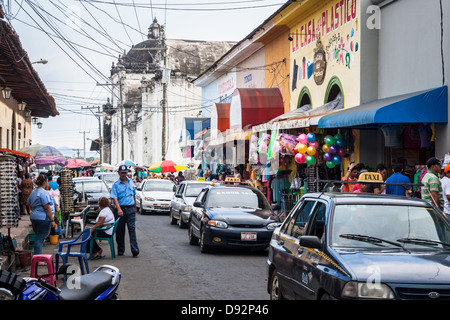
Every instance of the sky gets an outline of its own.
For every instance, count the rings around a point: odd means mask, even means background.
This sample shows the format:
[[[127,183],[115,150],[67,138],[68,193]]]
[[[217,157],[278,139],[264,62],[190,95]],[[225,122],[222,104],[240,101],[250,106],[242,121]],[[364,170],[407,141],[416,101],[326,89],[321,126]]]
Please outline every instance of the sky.
[[[59,116],[40,119],[43,124],[42,129],[32,126],[32,142],[57,147],[66,147],[89,150],[90,144],[89,139],[96,139],[99,135],[98,120],[87,107],[97,107],[103,105],[110,95],[109,87],[98,85],[107,83],[112,63],[116,63],[120,54],[128,52],[132,45],[145,41],[149,27],[155,17],[159,23],[165,25],[167,39],[209,40],[220,41],[238,41],[242,40],[284,4],[287,0],[112,0],[0,0],[9,22],[18,35],[24,48],[32,62],[42,59],[48,60],[48,64],[32,64],[49,92],[55,98]]]

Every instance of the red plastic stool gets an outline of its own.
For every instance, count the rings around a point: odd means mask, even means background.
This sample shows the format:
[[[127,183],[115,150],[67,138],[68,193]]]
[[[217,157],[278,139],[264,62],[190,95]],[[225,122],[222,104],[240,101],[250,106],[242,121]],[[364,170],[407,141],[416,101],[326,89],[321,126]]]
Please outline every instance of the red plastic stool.
[[[49,274],[55,273],[53,258],[53,256],[49,254],[37,254],[32,257],[32,261],[31,272],[30,277],[35,278],[39,278],[40,276],[38,273],[39,262],[44,262],[47,266],[48,271],[46,272]],[[56,275],[48,275],[50,276],[45,276],[41,278],[44,280],[48,283],[54,286],[56,286]]]

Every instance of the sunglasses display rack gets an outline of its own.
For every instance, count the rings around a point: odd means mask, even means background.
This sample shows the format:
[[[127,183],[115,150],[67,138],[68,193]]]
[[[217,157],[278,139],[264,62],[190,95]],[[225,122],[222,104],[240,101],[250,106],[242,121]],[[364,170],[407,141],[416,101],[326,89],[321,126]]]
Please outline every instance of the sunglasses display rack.
[[[61,200],[61,207],[62,217],[65,222],[67,220],[70,213],[74,212],[74,202],[73,198],[74,188],[74,184],[72,178],[72,170],[63,170],[60,172],[61,182],[60,188]]]
[[[18,197],[17,174],[17,163],[15,157],[5,156],[0,156],[0,226],[10,228],[14,228],[18,227],[19,220],[18,219]]]

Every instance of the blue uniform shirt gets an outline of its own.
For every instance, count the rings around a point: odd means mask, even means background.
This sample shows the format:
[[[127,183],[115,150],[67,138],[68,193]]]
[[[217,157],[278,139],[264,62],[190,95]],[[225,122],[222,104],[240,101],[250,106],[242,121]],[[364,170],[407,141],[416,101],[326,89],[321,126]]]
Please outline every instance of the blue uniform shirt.
[[[110,194],[110,198],[118,200],[119,206],[133,206],[135,205],[134,196],[136,193],[134,184],[132,180],[127,177],[127,183],[125,184],[119,179],[113,184],[111,190]]]
[[[48,217],[44,209],[44,205],[49,204],[51,204],[52,200],[49,192],[45,190],[42,188],[35,188],[31,193],[28,199],[27,200],[31,207],[32,207],[32,211],[30,215],[30,219],[35,220],[46,220]]]

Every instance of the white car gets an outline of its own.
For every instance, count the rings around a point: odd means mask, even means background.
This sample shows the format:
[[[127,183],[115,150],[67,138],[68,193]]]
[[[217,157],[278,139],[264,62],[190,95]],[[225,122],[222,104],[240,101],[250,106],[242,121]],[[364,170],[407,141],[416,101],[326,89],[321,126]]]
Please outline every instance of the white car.
[[[166,179],[145,179],[140,185],[136,186],[136,201],[141,214],[148,212],[152,212],[169,213],[170,209],[170,203],[176,189],[175,183],[170,180]]]

